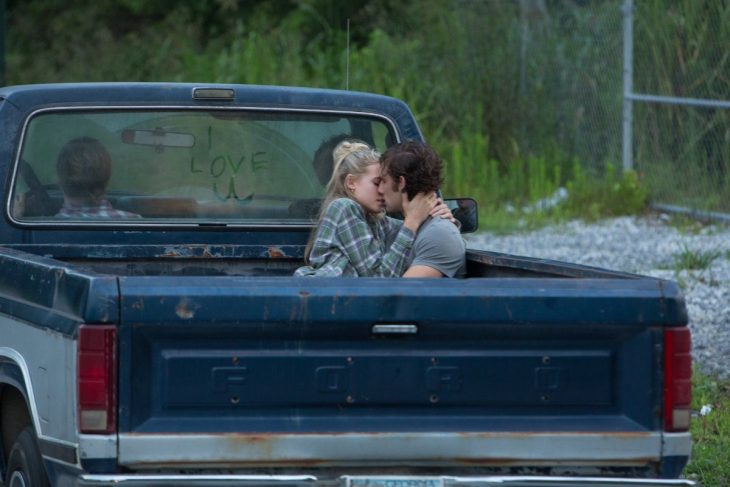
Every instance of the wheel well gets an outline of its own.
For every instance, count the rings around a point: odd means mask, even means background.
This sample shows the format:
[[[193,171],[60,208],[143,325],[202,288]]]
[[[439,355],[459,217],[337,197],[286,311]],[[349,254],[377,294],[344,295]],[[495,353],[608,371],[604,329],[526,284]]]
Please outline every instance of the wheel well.
[[[2,455],[2,466],[7,464],[8,455],[12,446],[20,432],[27,426],[32,424],[27,404],[24,396],[19,390],[6,384],[7,385],[0,385],[0,436]]]

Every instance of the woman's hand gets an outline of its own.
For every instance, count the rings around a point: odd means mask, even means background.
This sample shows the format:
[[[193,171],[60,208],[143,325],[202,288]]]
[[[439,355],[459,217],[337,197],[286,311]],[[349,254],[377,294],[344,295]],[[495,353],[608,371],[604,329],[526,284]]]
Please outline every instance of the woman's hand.
[[[423,222],[428,218],[435,207],[437,203],[437,198],[434,191],[429,193],[418,193],[410,202],[404,192],[402,196],[403,200],[403,207],[405,218],[404,225],[415,233]]]

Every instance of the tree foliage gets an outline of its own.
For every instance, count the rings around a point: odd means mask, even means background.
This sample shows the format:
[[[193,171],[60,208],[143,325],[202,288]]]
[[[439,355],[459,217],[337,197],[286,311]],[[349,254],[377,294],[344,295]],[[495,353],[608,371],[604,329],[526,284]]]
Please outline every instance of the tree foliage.
[[[495,161],[498,176],[508,174],[511,165],[535,155],[560,168],[566,178],[576,158],[590,177],[603,177],[608,164],[619,166],[621,143],[622,2],[618,0],[351,0],[344,2],[337,0],[139,0],[7,0],[7,80],[9,84],[78,81],[173,81],[273,84],[342,88],[381,93],[402,98],[411,105],[429,141],[443,153],[454,174],[483,174],[485,164]],[[730,88],[730,58],[725,47],[730,44],[730,1],[648,0],[637,3],[635,57],[651,64],[634,72],[634,86],[663,94],[727,99]],[[659,153],[665,166],[652,166],[670,175],[677,160],[693,157],[673,134],[684,130],[703,152],[691,167],[709,167],[718,186],[730,194],[727,115],[703,113],[690,118],[679,109],[667,110],[650,107],[637,111],[638,126],[649,132],[637,131],[637,158],[650,160]],[[656,176],[666,194],[671,194],[670,179]],[[465,148],[481,147],[484,153]]]

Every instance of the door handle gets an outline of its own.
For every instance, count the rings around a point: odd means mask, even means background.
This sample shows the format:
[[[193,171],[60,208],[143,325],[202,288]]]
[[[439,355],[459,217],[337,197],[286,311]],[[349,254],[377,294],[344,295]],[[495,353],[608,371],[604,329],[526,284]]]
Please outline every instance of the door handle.
[[[413,335],[417,334],[418,330],[417,325],[413,324],[397,324],[377,324],[373,325],[371,330],[372,334],[385,335]]]

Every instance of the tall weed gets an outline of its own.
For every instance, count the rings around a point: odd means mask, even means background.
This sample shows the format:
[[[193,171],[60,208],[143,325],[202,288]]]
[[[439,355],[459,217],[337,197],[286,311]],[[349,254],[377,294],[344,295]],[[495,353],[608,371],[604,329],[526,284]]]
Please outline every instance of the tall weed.
[[[552,158],[532,156],[518,159],[506,166],[500,164],[495,160],[484,156],[488,148],[488,141],[484,135],[478,132],[470,132],[441,151],[446,161],[446,182],[444,190],[447,195],[470,196],[478,200],[480,211],[480,226],[484,229],[503,232],[523,228],[527,229],[568,218],[578,218],[592,221],[600,218],[638,213],[647,205],[647,192],[635,172],[620,172],[609,162],[602,174],[590,174],[576,158],[572,160],[556,151],[551,154]]]
[[[617,170],[613,164],[607,162],[605,173],[591,177],[576,160],[573,166],[573,180],[566,182],[569,195],[565,209],[567,216],[595,220],[600,218],[632,214],[636,214],[644,209],[647,203],[647,192],[635,172],[631,171],[623,172]]]

